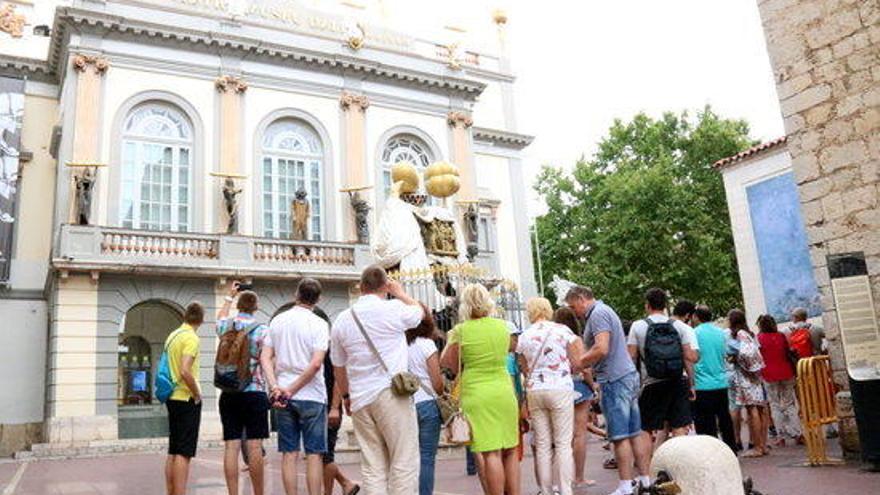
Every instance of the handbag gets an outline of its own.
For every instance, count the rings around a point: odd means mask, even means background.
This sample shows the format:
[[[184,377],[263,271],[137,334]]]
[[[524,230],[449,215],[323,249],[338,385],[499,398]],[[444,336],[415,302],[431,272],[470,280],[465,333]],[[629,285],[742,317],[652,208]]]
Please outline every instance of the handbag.
[[[461,355],[463,347],[463,326],[459,326],[459,341],[457,374],[450,393],[444,394],[443,405],[439,399],[437,404],[441,409],[441,419],[443,416],[445,406],[447,418],[443,420],[443,438],[446,443],[457,445],[468,445],[472,443],[472,427],[465,413],[461,408],[460,400],[461,388],[462,360]]]
[[[407,371],[403,371],[392,376],[391,381],[391,389],[394,395],[402,397],[410,397],[419,389],[420,383],[417,377],[413,374]],[[354,320],[361,333],[365,339],[371,351],[378,360],[381,366],[386,373],[391,373],[368,334],[359,318],[352,307],[351,313]]]

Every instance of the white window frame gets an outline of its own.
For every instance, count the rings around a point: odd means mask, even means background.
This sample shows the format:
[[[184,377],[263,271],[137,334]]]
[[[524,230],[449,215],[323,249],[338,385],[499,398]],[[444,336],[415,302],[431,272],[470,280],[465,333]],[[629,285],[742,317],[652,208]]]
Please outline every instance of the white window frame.
[[[324,171],[325,155],[322,141],[311,125],[299,119],[291,118],[281,118],[269,124],[261,138],[261,152],[258,166],[261,189],[260,205],[263,235],[267,237],[280,238],[290,237],[291,232],[290,203],[295,197],[295,193],[301,187],[307,191],[310,208],[309,240],[322,240],[325,236],[325,216]],[[303,148],[299,151],[267,145],[268,140],[274,143],[287,138],[296,139]],[[294,173],[284,178],[280,172],[283,163],[294,167]],[[287,198],[285,211],[278,208],[279,194]],[[267,195],[271,198],[268,213],[271,220],[271,226],[266,223],[266,201]],[[293,188],[281,192],[283,179],[291,180]],[[266,172],[265,167],[268,159],[270,166],[269,180],[270,190],[266,189]],[[290,130],[277,130],[272,127],[293,124]],[[302,165],[303,175],[296,174],[296,166]],[[317,175],[312,175],[311,168],[316,165]],[[277,132],[279,137],[272,139],[272,132]],[[314,198],[316,190],[319,198]]]
[[[121,158],[122,169],[120,189],[119,212],[119,222],[125,228],[161,231],[190,231],[193,221],[193,128],[186,114],[172,105],[164,103],[148,103],[136,107],[129,112],[123,124]],[[166,184],[161,177],[158,183],[150,181],[148,186],[158,186],[160,197],[165,186],[170,187],[168,202],[157,201],[150,197],[149,207],[157,206],[159,210],[159,218],[146,220],[140,215],[143,204],[142,189],[144,185],[146,170],[153,164],[145,162],[147,148],[152,146],[171,148],[172,154],[170,165],[171,169],[170,184]],[[178,136],[158,136],[138,132],[147,122],[132,122],[142,112],[156,112],[140,119],[166,119],[168,124],[178,128]],[[180,180],[181,154],[185,151],[187,155],[186,168],[186,201],[181,201],[181,184]],[[162,219],[162,209],[167,206],[170,210],[167,222]],[[128,218],[126,207],[127,200],[131,200],[132,216]],[[181,219],[179,214],[182,207],[186,207],[186,218]],[[129,184],[131,188],[126,196],[126,188]],[[129,174],[134,172],[135,176],[130,178]],[[177,117],[176,123],[171,117]],[[159,115],[162,111],[167,115]]]
[[[413,164],[422,180],[420,184],[419,193],[427,194],[424,188],[423,177],[424,170],[435,160],[432,150],[424,140],[414,134],[404,133],[392,135],[383,145],[380,160],[383,199],[389,196],[391,184],[391,168],[400,161],[407,161]],[[440,205],[439,199],[429,196],[427,205]],[[405,142],[391,150],[388,149],[396,142]]]

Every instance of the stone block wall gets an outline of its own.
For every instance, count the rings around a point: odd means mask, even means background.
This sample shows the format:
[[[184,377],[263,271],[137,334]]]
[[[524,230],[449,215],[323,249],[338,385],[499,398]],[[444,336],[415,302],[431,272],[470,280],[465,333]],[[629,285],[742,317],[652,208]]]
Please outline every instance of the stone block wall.
[[[797,180],[816,278],[823,297],[824,322],[831,352],[835,382],[846,388],[847,382],[844,358],[826,260],[826,255],[861,250],[866,256],[877,313],[880,314],[880,2],[859,0],[757,0],[773,69],[795,175]]]

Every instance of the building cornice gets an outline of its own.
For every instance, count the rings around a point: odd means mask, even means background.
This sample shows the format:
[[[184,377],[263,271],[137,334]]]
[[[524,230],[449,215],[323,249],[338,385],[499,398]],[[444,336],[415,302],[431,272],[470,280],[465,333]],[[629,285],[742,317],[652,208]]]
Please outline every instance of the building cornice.
[[[144,19],[127,17],[73,7],[59,7],[56,12],[55,25],[47,66],[56,74],[63,61],[68,28],[74,27],[78,32],[116,33],[129,36],[151,39],[151,43],[183,43],[239,52],[243,55],[249,55],[284,63],[309,66],[313,68],[335,73],[378,79],[391,84],[415,85],[436,91],[451,92],[472,101],[485,89],[486,83],[473,79],[444,74],[446,67],[440,61],[431,61],[432,68],[431,72],[400,66],[393,66],[382,62],[344,53],[330,53],[239,35],[150,22]]]
[[[0,75],[8,75],[16,77],[20,77],[23,75],[29,79],[41,81],[54,81],[53,73],[46,61],[36,59],[0,54]]]
[[[500,146],[520,150],[530,145],[534,139],[534,136],[527,135],[508,131],[478,127],[474,127],[472,132],[475,141],[496,146]]]

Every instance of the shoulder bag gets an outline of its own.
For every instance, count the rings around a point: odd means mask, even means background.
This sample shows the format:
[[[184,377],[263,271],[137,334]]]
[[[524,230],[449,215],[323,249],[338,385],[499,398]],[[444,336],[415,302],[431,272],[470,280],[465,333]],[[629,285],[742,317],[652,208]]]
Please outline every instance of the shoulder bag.
[[[394,395],[402,397],[410,397],[419,389],[420,383],[417,377],[413,374],[407,371],[403,371],[392,376],[391,383],[391,388]],[[386,373],[390,373],[389,369],[365,329],[359,318],[353,308],[351,308],[351,313],[354,320],[361,333],[365,339],[371,351],[378,360],[381,366]]]
[[[472,429],[468,419],[461,407],[460,400],[461,388],[463,337],[463,332],[464,325],[459,326],[459,344],[457,364],[457,374],[450,393],[445,395],[437,401],[441,412],[441,418],[443,422],[443,438],[447,443],[457,445],[469,445],[472,441]]]

